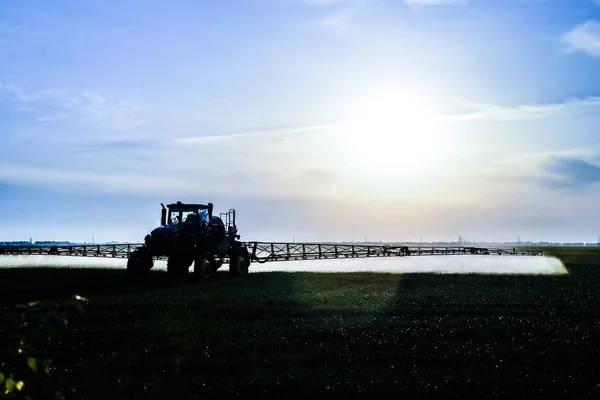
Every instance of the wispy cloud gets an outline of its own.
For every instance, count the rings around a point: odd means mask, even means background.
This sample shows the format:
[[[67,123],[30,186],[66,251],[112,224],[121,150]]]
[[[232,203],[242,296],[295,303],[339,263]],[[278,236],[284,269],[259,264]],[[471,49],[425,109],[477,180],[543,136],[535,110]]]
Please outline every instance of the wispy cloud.
[[[0,181],[19,184],[35,184],[44,186],[65,185],[81,186],[102,191],[126,193],[146,192],[160,188],[175,190],[181,191],[183,182],[175,179],[164,179],[153,177],[147,177],[131,174],[126,174],[96,173],[83,170],[68,170],[52,168],[40,168],[8,163],[0,163]]]
[[[340,34],[348,29],[352,22],[355,15],[350,11],[339,11],[319,18],[316,22],[316,26],[333,32],[336,34]]]
[[[239,138],[245,138],[258,139],[262,138],[273,139],[294,135],[323,132],[339,129],[340,125],[330,124],[332,125],[322,125],[304,126],[289,128],[244,132],[227,135],[211,136],[202,136],[181,138],[177,140],[178,143],[189,144],[198,144],[221,141]]]
[[[562,41],[568,45],[568,51],[572,53],[581,51],[595,57],[600,55],[600,22],[594,20],[590,20],[577,26],[562,36]]]
[[[0,181],[8,183],[47,186],[75,187],[81,190],[90,190],[107,193],[136,194],[176,193],[187,196],[200,195],[207,187],[200,188],[194,183],[193,176],[199,174],[207,176],[207,180],[204,181],[205,186],[210,186],[209,193],[214,194],[226,194],[231,192],[231,182],[235,181],[238,186],[244,181],[236,178],[235,173],[224,171],[207,170],[190,168],[185,173],[171,174],[162,174],[156,171],[149,173],[142,173],[134,171],[130,173],[116,172],[97,172],[86,169],[67,170],[62,168],[43,167],[32,167],[10,163],[0,163]],[[248,184],[239,191],[246,195],[260,193],[259,187],[253,192]]]
[[[356,0],[301,0],[303,4],[313,6],[322,6],[350,3]]]
[[[183,162],[164,168],[164,171],[142,171],[138,168],[126,173],[119,171],[95,171],[80,165],[73,169],[50,167],[34,167],[13,163],[0,163],[0,182],[11,184],[44,187],[59,187],[78,191],[138,195],[170,195],[175,192],[179,196],[216,196],[255,197],[266,196],[272,199],[293,198],[300,200],[322,199],[331,200],[328,190],[335,186],[337,176],[332,172],[309,166],[302,168],[275,166],[266,169],[260,165],[253,166],[242,163],[233,163],[226,168],[215,168],[216,162],[209,165],[190,165],[191,159],[186,157],[186,166]],[[198,185],[198,176],[202,177],[202,185]],[[115,159],[104,154],[106,161]]]
[[[65,91],[48,90],[36,91],[29,91],[17,85],[0,82],[0,91],[9,94],[9,100],[15,103],[15,110],[32,113],[36,121],[43,122],[52,122],[69,121],[81,125],[119,131],[132,129],[143,125],[147,122],[144,116],[144,109],[140,106],[130,102],[116,101],[108,98],[94,91],[86,91],[77,93]]]
[[[570,98],[561,102],[528,104],[512,106],[507,106],[485,103],[481,103],[459,100],[459,103],[473,110],[472,112],[461,114],[445,115],[440,118],[449,122],[457,122],[486,119],[507,121],[546,118],[600,112],[600,96],[592,96],[581,98]]]
[[[308,25],[330,31],[336,34],[341,34],[351,28],[358,20],[367,16],[372,10],[377,9],[380,5],[381,0],[300,0],[306,5],[319,9],[317,17]],[[324,13],[321,9],[327,10]]]
[[[331,149],[319,147],[321,135],[332,129],[330,126],[310,126],[295,128],[243,133],[233,135],[181,138],[139,139],[95,137],[94,142],[71,142],[61,141],[60,145],[47,140],[45,148],[34,148],[28,154],[35,159],[35,163],[17,161],[0,163],[0,182],[34,185],[57,185],[104,192],[135,193],[166,193],[170,190],[188,195],[197,195],[204,191],[224,195],[231,194],[234,187],[236,195],[245,196],[269,195],[275,198],[286,196],[317,197],[330,194],[336,190],[335,173],[327,164],[331,160],[324,155]],[[197,185],[198,177],[202,177],[202,186]]]
[[[551,188],[583,190],[594,186],[600,183],[600,166],[593,163],[582,158],[570,157],[558,157],[548,160],[545,170],[553,176],[543,179]]]
[[[464,5],[468,4],[471,0],[404,0],[405,3],[411,6],[429,6],[458,5]]]

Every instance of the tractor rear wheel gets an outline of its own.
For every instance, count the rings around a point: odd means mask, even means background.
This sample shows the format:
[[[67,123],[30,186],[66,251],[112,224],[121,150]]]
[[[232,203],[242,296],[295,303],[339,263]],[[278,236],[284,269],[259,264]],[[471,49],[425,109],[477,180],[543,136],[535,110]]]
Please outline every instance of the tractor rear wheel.
[[[197,257],[194,263],[194,276],[202,280],[205,280],[209,278],[215,268],[215,264],[214,259],[209,253],[204,253]]]
[[[148,275],[150,270],[153,266],[153,259],[150,253],[143,249],[137,249],[132,251],[129,257],[127,264],[127,274],[131,277],[137,278],[144,277]]]
[[[245,258],[240,254],[231,257],[229,269],[230,273],[235,276],[240,275],[244,275],[248,273],[249,266]]]

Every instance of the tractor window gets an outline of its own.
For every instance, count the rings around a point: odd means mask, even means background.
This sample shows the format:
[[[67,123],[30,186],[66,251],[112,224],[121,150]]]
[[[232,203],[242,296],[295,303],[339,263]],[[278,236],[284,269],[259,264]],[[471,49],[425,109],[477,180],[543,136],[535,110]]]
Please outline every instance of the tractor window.
[[[171,224],[176,224],[188,222],[194,222],[197,224],[203,222],[208,222],[207,210],[186,210],[184,211],[180,210],[175,210],[170,212]]]
[[[171,225],[172,224],[176,224],[182,221],[179,220],[179,211],[172,211],[170,214]]]
[[[183,222],[192,222],[195,215],[197,215],[198,214],[192,211],[185,211],[183,212],[182,213],[182,218]]]
[[[205,209],[201,210],[200,211],[200,223],[208,223],[208,211]]]
[[[171,224],[178,224],[184,222],[188,222],[192,220],[193,216],[198,214],[193,210],[188,211],[173,211],[170,213],[171,219]],[[180,212],[181,212],[181,219],[180,216]]]

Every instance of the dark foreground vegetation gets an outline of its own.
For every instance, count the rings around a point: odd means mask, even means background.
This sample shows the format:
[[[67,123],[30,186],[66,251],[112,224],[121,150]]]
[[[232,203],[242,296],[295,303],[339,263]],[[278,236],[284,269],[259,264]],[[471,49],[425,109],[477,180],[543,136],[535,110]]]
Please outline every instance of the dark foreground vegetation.
[[[123,271],[56,268],[0,269],[0,299],[6,310],[10,305],[35,300],[63,300],[77,294],[90,298],[85,313],[69,318],[70,326],[47,347],[55,376],[54,387],[61,387],[66,398],[89,399],[180,399],[240,395],[300,397],[311,393],[379,398],[583,398],[600,396],[600,313],[600,250],[587,248],[545,248],[562,259],[569,271],[569,276],[507,276],[418,274],[402,275],[358,273],[352,274],[268,273],[231,279],[225,271],[206,283],[178,282],[166,278],[166,273],[157,271],[144,283],[126,282]]]

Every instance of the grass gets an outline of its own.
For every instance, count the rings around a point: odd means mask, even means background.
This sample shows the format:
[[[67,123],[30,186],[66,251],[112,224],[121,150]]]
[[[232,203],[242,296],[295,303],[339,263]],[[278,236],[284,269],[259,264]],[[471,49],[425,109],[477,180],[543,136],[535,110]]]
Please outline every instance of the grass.
[[[600,372],[596,367],[600,352],[600,330],[599,249],[555,248],[544,250],[562,259],[570,274],[561,276],[408,274],[404,275],[363,273],[345,274],[283,273],[252,274],[241,279],[231,279],[225,272],[204,283],[181,282],[165,279],[165,274],[157,270],[146,283],[126,282],[121,271],[59,268],[29,268],[0,270],[0,300],[2,305],[40,299],[62,299],[76,293],[90,297],[88,311],[76,320],[56,351],[56,372],[68,378],[69,389],[77,399],[156,398],[202,398],[236,394],[298,397],[312,394],[347,395],[364,397],[455,398],[579,398],[600,394]]]

